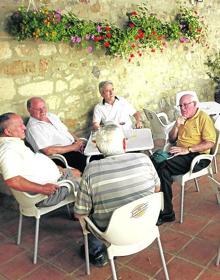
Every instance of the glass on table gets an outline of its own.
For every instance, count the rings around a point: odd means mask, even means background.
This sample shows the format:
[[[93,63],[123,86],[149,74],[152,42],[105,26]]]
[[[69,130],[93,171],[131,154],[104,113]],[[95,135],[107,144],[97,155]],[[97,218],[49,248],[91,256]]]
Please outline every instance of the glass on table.
[[[96,135],[98,130],[92,130],[91,133],[91,139],[92,143],[94,143],[95,145],[96,141]]]

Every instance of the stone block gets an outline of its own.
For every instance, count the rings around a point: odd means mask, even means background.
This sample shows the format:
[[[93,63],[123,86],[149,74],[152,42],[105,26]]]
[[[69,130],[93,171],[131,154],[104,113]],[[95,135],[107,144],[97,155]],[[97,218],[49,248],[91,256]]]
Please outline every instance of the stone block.
[[[0,72],[1,72],[10,76],[26,74],[27,73],[35,73],[36,71],[36,66],[34,62],[30,61],[15,60],[17,61],[13,61],[6,64],[2,64]]]
[[[42,82],[30,83],[26,85],[20,86],[18,89],[18,93],[23,96],[30,96],[30,94],[33,96],[43,96],[51,94],[53,91],[53,82],[51,81],[40,81]]]
[[[47,43],[49,44],[40,44],[38,45],[39,55],[44,56],[50,56],[56,54],[57,51],[55,45],[51,44]]]
[[[12,54],[12,53],[9,42],[0,42],[0,60],[5,60],[11,58]]]
[[[14,80],[11,78],[0,78],[0,99],[3,100],[10,100],[14,98],[16,94],[15,86],[14,84]]]

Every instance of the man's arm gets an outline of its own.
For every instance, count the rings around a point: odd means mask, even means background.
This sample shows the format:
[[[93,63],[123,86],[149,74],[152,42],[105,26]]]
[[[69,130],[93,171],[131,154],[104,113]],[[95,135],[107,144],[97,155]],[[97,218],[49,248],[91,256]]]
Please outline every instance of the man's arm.
[[[100,127],[100,123],[96,122],[93,122],[92,126],[94,130],[98,130]]]
[[[9,179],[5,180],[6,185],[9,187],[19,191],[31,192],[44,194],[46,195],[50,195],[54,193],[59,187],[58,185],[49,183],[43,185],[32,182],[28,180],[21,176],[16,176]]]
[[[84,145],[83,141],[79,140],[70,145],[62,146],[51,146],[41,149],[40,151],[47,155],[50,155],[58,153],[58,154],[62,154],[73,151],[81,151]]]
[[[173,127],[170,131],[169,134],[169,142],[172,143],[176,142],[176,141],[178,137],[178,130],[180,126],[180,125],[184,125],[184,124],[186,120],[184,117],[180,116],[179,116],[176,121]]]
[[[141,114],[138,110],[135,114],[134,112],[134,115],[133,115],[136,121],[136,125],[135,123],[136,128],[142,128],[141,115]]]
[[[183,155],[187,154],[191,152],[203,152],[203,151],[211,149],[214,145],[216,143],[214,143],[210,141],[203,140],[200,144],[194,145],[193,144],[190,148],[190,152],[188,147],[184,147],[172,146],[170,149],[170,153],[177,155]]]

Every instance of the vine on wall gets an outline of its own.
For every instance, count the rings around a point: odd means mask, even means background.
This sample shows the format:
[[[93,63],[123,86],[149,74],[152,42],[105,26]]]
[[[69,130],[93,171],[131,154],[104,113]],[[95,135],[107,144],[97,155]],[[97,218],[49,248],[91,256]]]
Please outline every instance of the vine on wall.
[[[199,43],[207,46],[205,42],[206,32],[206,28],[203,17],[200,17],[196,11],[190,10],[182,7],[179,12],[175,17],[172,22],[164,22],[155,15],[150,13],[145,5],[141,5],[136,11],[128,12],[124,27],[120,28],[114,24],[107,21],[100,22],[96,22],[79,19],[74,13],[62,14],[60,10],[50,10],[43,8],[36,10],[28,10],[23,7],[20,8],[10,16],[7,26],[8,32],[19,40],[24,40],[29,38],[38,39],[49,42],[68,42],[75,46],[81,46],[87,48],[88,52],[92,52],[97,48],[105,48],[105,55],[128,57],[129,61],[135,56],[141,57],[144,53],[149,52],[163,51],[171,41],[178,41],[183,44],[190,44]]]

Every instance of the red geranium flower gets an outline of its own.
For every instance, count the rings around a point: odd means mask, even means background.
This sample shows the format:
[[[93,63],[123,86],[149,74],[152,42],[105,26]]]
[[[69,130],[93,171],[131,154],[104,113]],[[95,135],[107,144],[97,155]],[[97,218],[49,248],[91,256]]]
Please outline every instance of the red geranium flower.
[[[106,36],[106,37],[111,38],[112,34],[111,36],[111,33],[107,33]]]
[[[132,13],[130,14],[134,16],[138,14],[137,11],[133,11],[134,12],[130,12]]]
[[[132,44],[131,47],[134,48],[137,46],[134,44]]]
[[[106,31],[110,31],[111,29],[111,27],[107,26],[105,28]]]
[[[133,23],[129,23],[129,27],[132,28],[136,27],[135,26]]]
[[[97,42],[101,39],[98,37],[94,37],[94,41]]]
[[[132,59],[135,55],[134,54],[130,54],[130,56]]]
[[[110,45],[110,43],[108,42],[104,42],[104,46],[107,47],[111,46]]]

